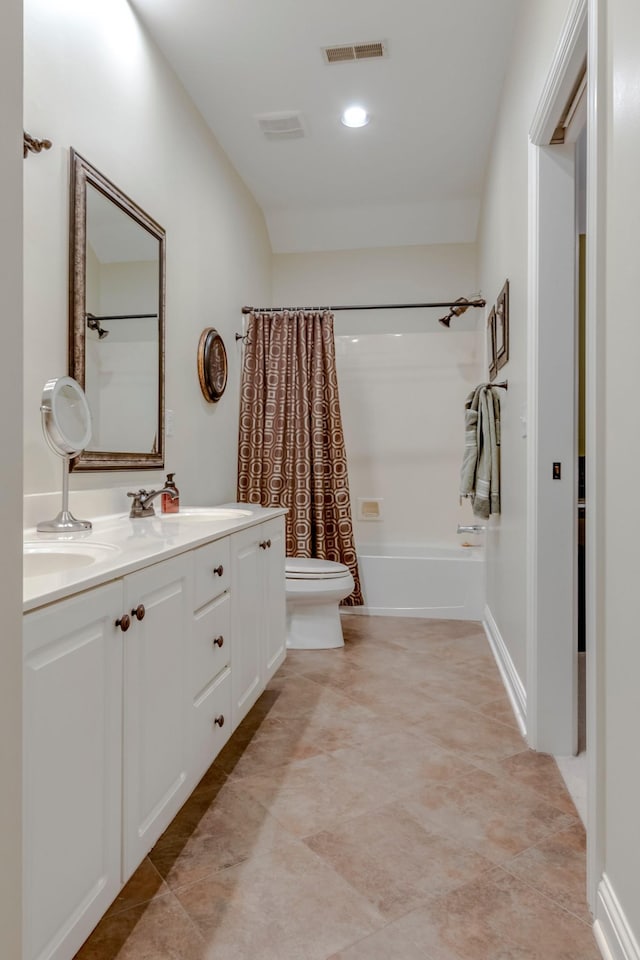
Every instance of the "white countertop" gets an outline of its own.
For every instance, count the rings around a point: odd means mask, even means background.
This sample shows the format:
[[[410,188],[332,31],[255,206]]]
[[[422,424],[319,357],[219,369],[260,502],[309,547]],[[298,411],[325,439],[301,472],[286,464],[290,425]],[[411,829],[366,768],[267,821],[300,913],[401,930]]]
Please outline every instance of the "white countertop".
[[[60,535],[37,533],[35,528],[25,529],[23,539],[31,551],[38,552],[31,544],[64,543],[71,549],[76,545],[81,551],[83,546],[96,548],[97,559],[82,566],[68,567],[44,574],[23,577],[23,611],[25,612],[118,578],[141,568],[179,554],[210,541],[218,539],[271,518],[284,515],[287,511],[282,508],[265,508],[252,504],[228,503],[219,505],[220,508],[248,511],[247,515],[231,518],[226,517],[189,519],[189,508],[182,508],[183,514],[162,515],[159,511],[155,517],[132,519],[125,513],[92,519],[93,529],[85,533]]]

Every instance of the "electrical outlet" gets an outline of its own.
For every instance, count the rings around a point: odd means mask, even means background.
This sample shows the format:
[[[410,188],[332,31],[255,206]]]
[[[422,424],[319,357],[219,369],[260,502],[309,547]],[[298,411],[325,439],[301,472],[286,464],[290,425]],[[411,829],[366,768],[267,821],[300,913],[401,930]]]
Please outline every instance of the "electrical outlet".
[[[171,409],[165,409],[165,431],[166,437],[173,437],[174,433],[174,411]]]

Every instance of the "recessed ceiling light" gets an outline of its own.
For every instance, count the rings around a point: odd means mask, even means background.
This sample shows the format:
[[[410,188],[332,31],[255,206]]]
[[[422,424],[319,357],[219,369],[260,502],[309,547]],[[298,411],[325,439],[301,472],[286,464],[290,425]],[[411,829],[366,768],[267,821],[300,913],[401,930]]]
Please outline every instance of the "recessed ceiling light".
[[[354,128],[365,126],[369,121],[369,116],[366,110],[362,107],[358,105],[353,105],[345,109],[341,117],[341,122],[346,126]]]

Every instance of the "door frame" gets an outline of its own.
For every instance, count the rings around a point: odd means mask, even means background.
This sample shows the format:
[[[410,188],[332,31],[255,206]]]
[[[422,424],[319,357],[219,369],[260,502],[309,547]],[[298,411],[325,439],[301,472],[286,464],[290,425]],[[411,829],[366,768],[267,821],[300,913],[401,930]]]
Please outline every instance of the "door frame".
[[[603,865],[603,763],[600,684],[602,597],[598,587],[604,555],[600,492],[603,488],[598,463],[603,434],[598,398],[602,395],[602,330],[598,318],[603,315],[604,145],[605,128],[601,92],[604,88],[604,26],[600,0],[573,0],[531,127],[529,149],[528,415],[529,454],[527,472],[527,737],[532,748],[558,755],[573,754],[577,741],[577,639],[576,574],[577,526],[575,328],[562,330],[557,321],[577,313],[574,147],[550,146],[551,138],[586,58],[588,63],[587,104],[586,412],[587,432],[586,482],[588,519],[586,551],[587,731],[588,746],[587,893],[593,910]],[[562,461],[563,481],[552,480],[552,461]],[[567,597],[566,566],[573,572],[573,588]]]
[[[576,260],[575,152],[574,144],[550,145],[552,136],[582,69],[587,51],[587,0],[575,0],[568,18],[530,130],[529,154],[528,429],[529,438],[528,487],[527,733],[533,748],[558,755],[574,755],[577,746],[576,553],[577,524],[575,334],[577,295],[575,278]],[[561,463],[561,479],[553,479],[552,463]],[[574,587],[567,592],[567,569]]]

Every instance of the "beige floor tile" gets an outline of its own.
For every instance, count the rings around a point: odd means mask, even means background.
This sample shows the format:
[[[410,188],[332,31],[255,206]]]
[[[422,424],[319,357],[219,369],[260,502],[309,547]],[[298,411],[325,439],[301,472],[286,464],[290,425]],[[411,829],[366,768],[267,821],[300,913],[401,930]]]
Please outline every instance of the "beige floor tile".
[[[381,927],[384,921],[365,899],[301,843],[294,842],[283,846],[271,854],[249,860],[198,883],[181,889],[177,895],[207,943],[207,960],[322,960]]]
[[[575,819],[563,813],[534,793],[503,778],[499,779],[481,770],[444,784],[428,786],[400,800],[402,807],[428,829],[437,829],[449,837],[460,840],[496,863],[502,863],[549,836],[573,825]]]
[[[391,669],[378,671],[370,670],[364,671],[343,691],[349,698],[379,715],[401,720],[409,724],[421,719],[434,707],[434,698],[417,686],[393,676]],[[434,688],[439,700],[439,692]]]
[[[323,705],[310,714],[297,720],[296,727],[302,743],[309,741],[321,744],[324,751],[329,752],[342,748],[364,745],[375,741],[390,732],[403,733],[408,725],[399,717],[389,717],[384,711],[376,712],[346,698],[339,708]]]
[[[451,893],[435,899],[411,912],[397,922],[398,929],[424,950],[430,960],[552,960],[602,960],[589,926],[566,912],[528,886],[498,870],[489,877],[483,877]]]
[[[262,804],[288,831],[297,836],[305,836],[333,826],[343,820],[354,817],[383,805],[400,792],[391,790],[388,779],[362,762],[346,766],[330,755],[321,755],[280,767],[271,772],[241,779],[242,788]]]
[[[219,870],[236,864],[250,857],[261,855],[291,840],[291,835],[254,799],[231,781],[223,787],[192,829],[191,822],[177,817],[149,853],[149,859],[171,889],[199,880]]]
[[[468,847],[425,829],[399,806],[392,804],[381,809],[349,821],[334,829],[306,838],[307,845],[328,863],[357,890],[370,901],[385,918],[391,919],[403,915],[431,895],[448,891],[493,868],[492,863],[474,852]]]
[[[517,753],[521,753],[527,746],[517,730],[481,714],[469,707],[444,703],[429,708],[429,712],[416,723],[416,728],[448,749],[460,751],[469,755],[492,760],[499,760]]]
[[[555,761],[551,755],[528,750],[499,761],[499,770],[523,785],[533,790],[562,811],[573,816],[577,816],[577,812]]]
[[[419,688],[426,696],[439,701],[449,700],[462,702],[473,708],[494,700],[505,695],[503,686],[498,674],[492,675],[487,671],[469,668],[465,664],[464,669],[456,669],[459,664],[451,664],[437,672],[433,672],[424,680],[420,683]]]
[[[73,960],[205,960],[205,942],[195,926],[173,895],[153,900],[149,903],[103,919],[86,943]]]
[[[506,695],[504,694],[495,700],[484,703],[477,707],[478,712],[495,720],[505,724],[516,730],[520,730],[512,707]]]
[[[399,929],[397,924],[392,922],[379,931],[356,943],[352,946],[332,955],[328,960],[429,960],[423,949],[414,943]]]
[[[531,848],[503,865],[503,869],[529,884],[587,923],[592,923],[592,917],[586,901],[586,838],[584,828],[580,822],[570,828],[555,835]]]
[[[267,719],[247,743],[239,743],[232,737],[216,760],[216,764],[226,771],[230,777],[237,778],[261,772],[298,759],[304,759],[323,752],[324,744],[322,738],[307,730],[308,715],[304,715],[295,723],[282,719]]]
[[[371,670],[381,675],[391,675],[401,664],[405,664],[408,670],[414,659],[414,654],[393,642],[381,643],[369,644],[362,643],[350,648],[346,656],[349,663],[367,670]]]
[[[273,719],[281,718],[291,719],[301,717],[311,713],[324,703],[330,706],[335,706],[339,695],[331,690],[300,675],[295,675],[286,677],[276,677],[271,681],[268,691],[272,699],[269,711],[269,717]]]
[[[157,897],[163,896],[169,893],[170,889],[147,856],[124,887],[105,915],[108,917],[148,902]]]
[[[366,741],[358,747],[334,750],[331,755],[347,766],[364,765],[388,778],[391,788],[397,791],[411,790],[423,785],[446,781],[474,772],[476,768],[459,753],[448,751],[423,735],[405,727],[399,732],[382,734],[372,741]]]

